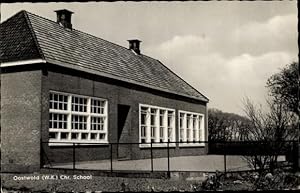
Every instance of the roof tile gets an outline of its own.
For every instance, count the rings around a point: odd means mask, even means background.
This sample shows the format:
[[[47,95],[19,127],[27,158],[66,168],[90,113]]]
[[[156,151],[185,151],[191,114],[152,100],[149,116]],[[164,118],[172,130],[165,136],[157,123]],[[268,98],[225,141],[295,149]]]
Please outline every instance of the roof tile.
[[[8,21],[4,22],[0,25],[0,62],[8,62],[20,60],[25,60],[32,59],[41,58],[38,48],[34,40],[33,34],[32,34],[26,18],[26,12],[22,11],[17,14]]]
[[[17,14],[13,17],[1,25],[1,28],[4,28],[4,37],[5,41],[1,42],[1,47],[5,47],[4,52],[1,52],[1,61],[16,60],[21,60],[30,58],[43,57],[47,62],[74,68],[85,71],[93,72],[100,75],[110,77],[164,91],[188,97],[207,102],[207,98],[157,60],[142,54],[137,55],[128,49],[97,37],[91,35],[74,29],[70,30],[66,29],[55,22],[33,14],[28,12],[24,12]],[[33,31],[33,35],[28,34],[30,33],[29,27]],[[34,41],[36,37],[38,48],[36,46]],[[29,25],[26,21],[26,17],[28,17]],[[43,54],[41,57],[39,53]]]

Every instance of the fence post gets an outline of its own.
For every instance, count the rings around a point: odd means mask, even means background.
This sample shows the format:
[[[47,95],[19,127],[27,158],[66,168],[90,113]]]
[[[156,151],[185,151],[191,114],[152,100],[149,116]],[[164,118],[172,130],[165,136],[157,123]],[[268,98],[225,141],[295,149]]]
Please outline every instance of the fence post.
[[[113,145],[111,142],[110,146],[111,145],[110,151],[110,155],[111,169],[111,174],[113,171],[113,157],[112,159],[113,151]]]
[[[254,160],[255,158],[254,163],[254,169],[256,172],[257,168],[257,165],[256,167],[257,163],[257,155],[255,155],[255,156]]]
[[[153,172],[153,154],[152,143],[152,139],[151,142],[151,149],[150,147],[151,155],[151,172]]]
[[[226,153],[224,153],[224,167],[225,177],[226,175],[227,170],[227,166],[226,163],[227,165],[226,160]]]
[[[76,160],[75,153],[75,143],[73,143],[73,170],[75,170],[75,158]]]
[[[292,155],[293,165],[293,170],[296,171],[299,169],[299,152],[298,145],[297,141],[293,141]]]
[[[170,177],[170,163],[169,150],[169,142],[170,142],[168,138],[167,147],[167,154],[168,168],[168,172],[167,172],[169,179]]]
[[[40,168],[42,168],[44,164],[43,163],[43,145],[41,137],[40,140]]]

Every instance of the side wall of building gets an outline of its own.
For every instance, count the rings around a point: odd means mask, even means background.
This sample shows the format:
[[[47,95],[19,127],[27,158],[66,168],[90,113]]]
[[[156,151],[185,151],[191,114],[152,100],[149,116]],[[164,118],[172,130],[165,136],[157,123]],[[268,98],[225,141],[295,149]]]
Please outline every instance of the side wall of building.
[[[145,104],[168,108],[176,109],[176,129],[178,128],[178,110],[197,112],[205,115],[205,119],[207,118],[206,105],[189,102],[178,99],[172,99],[166,96],[139,89],[126,85],[117,84],[112,81],[91,76],[84,76],[80,73],[76,74],[63,72],[63,70],[49,70],[43,77],[43,95],[42,132],[42,140],[48,142],[49,98],[49,90],[57,91],[75,94],[104,98],[108,100],[108,129],[108,138],[110,143],[139,143],[139,104]],[[110,158],[110,146],[106,145],[98,146],[89,146],[76,147],[76,161],[84,161],[100,159],[106,159]],[[137,159],[150,157],[150,148],[140,148],[138,144],[134,145],[113,145],[113,158],[121,157]],[[72,147],[48,147],[46,143],[42,145],[48,160],[43,161],[52,163],[61,162],[68,162],[72,161]],[[170,148],[170,156],[193,155],[198,155],[207,153],[207,147],[178,147]],[[130,107],[119,141],[118,138],[118,113],[118,105]],[[152,154],[156,157],[160,157],[167,156],[167,152],[165,148],[155,148]],[[178,129],[176,131],[176,141],[178,141]],[[205,139],[207,139],[207,130],[205,133]],[[205,120],[205,128],[207,128],[207,123]]]
[[[1,72],[1,172],[27,172],[38,171],[40,167],[40,139],[41,117],[41,70],[35,71],[26,71],[5,73]]]

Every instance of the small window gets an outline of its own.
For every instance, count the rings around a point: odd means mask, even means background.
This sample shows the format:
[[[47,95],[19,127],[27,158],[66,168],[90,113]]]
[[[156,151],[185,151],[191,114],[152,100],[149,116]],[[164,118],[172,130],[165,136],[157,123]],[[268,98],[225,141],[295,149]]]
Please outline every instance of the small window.
[[[105,138],[105,134],[104,133],[100,133],[99,135],[99,139],[102,140],[106,139]]]
[[[91,138],[92,140],[96,140],[97,138],[97,133],[91,133]]]
[[[52,139],[57,139],[58,133],[56,132],[49,132],[49,138]]]
[[[63,132],[61,132],[61,134],[60,138],[63,139],[68,139],[68,137],[69,133]]]
[[[77,133],[71,133],[71,139],[78,139],[79,134]]]
[[[81,133],[81,139],[84,140],[84,139],[88,139],[88,133]]]

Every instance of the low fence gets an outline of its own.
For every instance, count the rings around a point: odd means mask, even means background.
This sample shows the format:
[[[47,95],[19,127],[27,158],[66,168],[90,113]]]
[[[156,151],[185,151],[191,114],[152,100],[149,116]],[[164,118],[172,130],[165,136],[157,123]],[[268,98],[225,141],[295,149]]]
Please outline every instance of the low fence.
[[[209,144],[209,154],[222,154],[226,153],[228,155],[272,155],[273,153],[282,154],[291,154],[293,150],[294,149],[295,149],[297,145],[297,141],[243,141],[226,141],[228,142],[220,141],[211,141]]]
[[[93,144],[89,143],[67,143],[57,142],[57,145],[53,142],[41,142],[41,163],[44,168],[66,169],[79,170],[97,170],[113,172],[120,171],[138,171],[147,172],[164,171],[164,172],[183,171],[215,172],[216,170],[226,172],[231,172],[266,169],[267,168],[260,168],[256,162],[258,156],[263,156],[274,155],[278,156],[278,163],[283,167],[288,167],[292,166],[297,167],[294,162],[298,157],[297,142],[293,141],[269,142],[255,142],[251,141],[245,142],[212,142],[202,141],[196,143],[170,142],[156,143],[158,142],[142,143],[97,143]],[[250,164],[250,159],[255,161]]]

